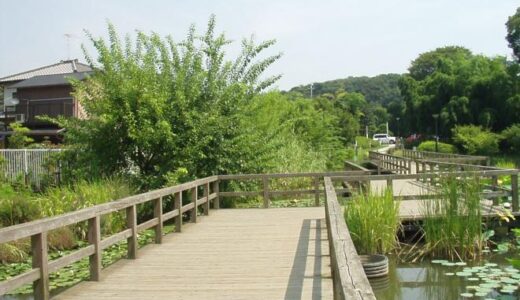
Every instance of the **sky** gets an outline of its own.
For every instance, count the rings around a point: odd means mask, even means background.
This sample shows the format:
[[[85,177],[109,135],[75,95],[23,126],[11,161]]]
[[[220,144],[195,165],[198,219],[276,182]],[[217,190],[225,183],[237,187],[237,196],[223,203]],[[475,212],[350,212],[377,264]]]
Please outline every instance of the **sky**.
[[[76,58],[85,61],[80,45],[84,44],[91,55],[96,55],[84,33],[85,29],[95,36],[106,37],[107,20],[114,24],[121,35],[134,34],[136,30],[155,32],[163,36],[170,35],[177,41],[181,41],[186,35],[188,28],[192,23],[202,33],[211,14],[215,14],[217,19],[217,31],[225,33],[227,38],[233,41],[227,50],[228,58],[238,55],[241,39],[253,36],[257,41],[276,39],[277,43],[266,51],[266,55],[282,52],[284,56],[267,71],[266,75],[282,74],[282,79],[276,84],[277,88],[285,90],[298,85],[354,76],[373,76],[384,73],[405,73],[411,62],[420,54],[442,46],[455,45],[466,47],[475,53],[491,56],[501,55],[510,57],[511,52],[505,40],[506,31],[505,26],[508,16],[513,15],[520,4],[517,0],[340,0],[336,1],[290,0],[231,0],[227,1],[207,0],[149,0],[145,1],[129,0],[0,0],[0,77],[57,62],[63,59]],[[64,34],[72,35],[68,40]]]

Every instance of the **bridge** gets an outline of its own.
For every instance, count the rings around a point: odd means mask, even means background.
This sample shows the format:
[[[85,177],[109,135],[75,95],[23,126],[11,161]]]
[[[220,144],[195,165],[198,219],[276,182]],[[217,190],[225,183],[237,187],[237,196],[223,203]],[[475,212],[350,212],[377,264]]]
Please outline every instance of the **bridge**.
[[[54,299],[147,299],[151,298],[198,299],[376,299],[364,271],[344,220],[341,199],[353,193],[392,187],[396,200],[401,201],[401,219],[420,219],[419,202],[431,200],[439,175],[466,176],[470,174],[484,178],[491,178],[490,190],[482,193],[483,211],[489,216],[496,216],[496,198],[504,196],[511,197],[514,213],[518,213],[518,170],[508,170],[473,164],[469,159],[455,158],[429,157],[424,153],[403,152],[399,155],[373,152],[370,156],[377,169],[369,170],[352,163],[348,164],[348,172],[218,175],[133,196],[58,216],[0,229],[0,244],[28,237],[31,239],[33,269],[0,283],[0,295],[32,282],[35,299],[49,299],[49,274],[86,257],[89,261],[90,279],[55,295]],[[58,259],[50,260],[48,256],[47,233],[52,230],[80,222],[88,222],[88,245]],[[101,216],[121,211],[125,212],[127,226],[123,231],[109,236],[102,235],[100,225]],[[103,269],[101,263],[104,248],[126,240],[127,258]],[[231,202],[238,197],[261,197],[260,209],[222,209],[223,201]],[[310,207],[286,208],[271,208],[279,199],[304,199]],[[151,228],[155,233],[155,243],[139,249],[137,239],[138,233]],[[150,202],[155,210],[152,218],[138,223],[137,206]],[[500,176],[510,176],[512,185],[510,190],[499,187],[496,180]],[[165,235],[164,224],[174,224],[174,233]]]

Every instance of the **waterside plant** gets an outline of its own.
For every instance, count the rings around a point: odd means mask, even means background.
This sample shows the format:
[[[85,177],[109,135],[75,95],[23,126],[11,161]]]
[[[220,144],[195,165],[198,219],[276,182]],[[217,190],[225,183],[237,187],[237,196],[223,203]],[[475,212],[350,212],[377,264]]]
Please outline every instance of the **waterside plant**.
[[[399,212],[399,202],[394,200],[392,189],[385,189],[384,191],[372,192],[366,195],[362,193],[356,195],[346,205],[344,212],[345,219],[358,253],[363,254],[388,253],[397,247],[398,243],[397,237],[397,233],[400,227]]]

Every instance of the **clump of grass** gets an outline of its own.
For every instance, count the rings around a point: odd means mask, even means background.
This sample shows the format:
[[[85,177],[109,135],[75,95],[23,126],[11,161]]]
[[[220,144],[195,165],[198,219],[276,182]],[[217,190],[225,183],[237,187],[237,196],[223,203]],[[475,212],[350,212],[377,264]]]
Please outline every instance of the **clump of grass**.
[[[393,200],[393,193],[391,189],[387,189],[381,192],[371,193],[367,195],[361,194],[355,196],[346,206],[344,212],[345,219],[358,253],[363,254],[387,253],[395,249],[398,244],[396,234],[400,227],[399,210],[399,202]]]
[[[474,259],[481,255],[485,242],[482,236],[482,229],[483,220],[480,205],[480,195],[481,187],[478,178],[465,176],[461,177],[448,176],[440,179],[440,186],[433,200],[425,200],[423,206],[423,213],[425,216],[423,227],[425,244],[421,251],[416,252],[421,255],[429,255],[435,257],[446,257],[450,259]]]

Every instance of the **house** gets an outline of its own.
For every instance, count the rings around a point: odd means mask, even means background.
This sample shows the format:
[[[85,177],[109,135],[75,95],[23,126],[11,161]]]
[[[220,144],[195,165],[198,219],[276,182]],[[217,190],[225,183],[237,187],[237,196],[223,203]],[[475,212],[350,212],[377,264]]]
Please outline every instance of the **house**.
[[[0,139],[11,134],[9,124],[13,122],[19,122],[32,131],[28,134],[37,140],[41,140],[45,136],[55,141],[59,141],[62,129],[51,123],[39,120],[39,116],[56,117],[60,116],[73,117],[83,117],[83,111],[78,101],[71,95],[72,89],[70,79],[84,80],[93,70],[88,65],[81,63],[76,60],[65,60],[58,63],[0,78],[0,85],[3,89],[3,101],[0,101]]]

